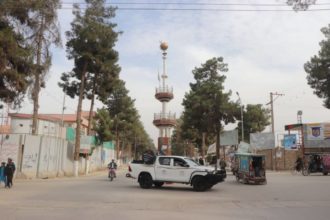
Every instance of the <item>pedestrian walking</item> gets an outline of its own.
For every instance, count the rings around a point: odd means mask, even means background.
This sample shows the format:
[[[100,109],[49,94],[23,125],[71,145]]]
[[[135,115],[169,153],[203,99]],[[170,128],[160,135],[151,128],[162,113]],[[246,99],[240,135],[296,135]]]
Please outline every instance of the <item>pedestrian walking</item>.
[[[4,185],[6,185],[5,169],[6,163],[4,162],[2,162],[0,168],[0,185],[3,181]]]
[[[202,157],[200,157],[199,160],[199,164],[203,166],[204,165],[204,161]]]
[[[13,185],[13,181],[12,183],[13,178],[16,168],[14,163],[11,158],[8,158],[8,161],[4,171],[6,178],[6,185],[5,187],[11,188]]]
[[[227,165],[226,161],[224,161],[226,160],[222,158],[220,161],[220,166],[221,170],[225,170],[225,169]]]

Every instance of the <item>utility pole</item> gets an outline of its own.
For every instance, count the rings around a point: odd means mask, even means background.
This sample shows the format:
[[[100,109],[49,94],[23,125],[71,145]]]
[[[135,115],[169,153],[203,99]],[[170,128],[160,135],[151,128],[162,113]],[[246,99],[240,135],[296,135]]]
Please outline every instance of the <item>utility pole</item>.
[[[63,138],[63,134],[64,122],[64,112],[66,108],[65,105],[65,100],[66,94],[64,90],[63,100],[62,107],[61,121],[60,130],[60,138]]]
[[[284,94],[281,94],[276,92],[274,93],[270,92],[270,102],[266,104],[268,105],[269,103],[271,106],[271,114],[272,128],[272,132],[274,135],[275,131],[274,115],[274,109],[273,104],[276,99],[281,96],[284,96]],[[275,99],[274,97],[275,95]]]
[[[241,129],[242,135],[241,140],[243,143],[244,139],[244,126],[243,111],[243,107],[245,106],[243,106],[241,98],[238,92],[236,92],[236,93],[239,98],[239,100],[241,108]]]

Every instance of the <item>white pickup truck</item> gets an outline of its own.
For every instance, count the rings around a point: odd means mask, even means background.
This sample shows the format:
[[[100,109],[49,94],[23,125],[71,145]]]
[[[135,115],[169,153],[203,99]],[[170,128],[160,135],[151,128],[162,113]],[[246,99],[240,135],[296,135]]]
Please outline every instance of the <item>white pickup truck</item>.
[[[214,168],[210,167],[202,166],[197,163],[191,159],[186,157],[176,156],[157,156],[155,159],[153,164],[146,164],[142,161],[134,161],[129,164],[129,173],[125,174],[128,177],[137,179],[139,183],[141,188],[148,189],[154,185],[156,187],[161,187],[165,182],[170,183],[177,183],[190,184],[195,191],[204,191],[210,189],[214,185],[218,183],[223,181],[226,177],[226,171],[224,170],[215,171]]]

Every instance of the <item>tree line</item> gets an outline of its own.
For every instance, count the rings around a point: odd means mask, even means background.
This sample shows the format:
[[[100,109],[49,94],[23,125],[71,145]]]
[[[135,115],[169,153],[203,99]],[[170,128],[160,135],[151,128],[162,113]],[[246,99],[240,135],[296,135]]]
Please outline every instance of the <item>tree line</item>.
[[[86,6],[83,11],[76,3],[73,8],[74,19],[71,23],[71,30],[66,32],[67,42],[65,46],[68,59],[74,60],[74,67],[69,71],[62,74],[59,85],[67,95],[73,98],[78,97],[76,128],[76,133],[74,161],[79,161],[81,125],[82,102],[87,99],[91,101],[89,120],[88,135],[94,129],[100,143],[116,139],[118,146],[120,140],[125,138],[126,145],[134,145],[135,149],[134,155],[153,145],[152,141],[146,132],[141,121],[133,100],[129,95],[124,82],[119,78],[121,69],[118,63],[118,53],[114,48],[121,32],[116,31],[116,24],[112,22],[116,8],[106,5],[104,0],[85,0]],[[37,125],[40,90],[46,86],[46,77],[51,66],[52,57],[50,50],[51,46],[62,47],[57,16],[57,12],[61,5],[59,0],[19,0],[15,1],[5,0],[0,2],[0,101],[10,103],[15,108],[19,108],[26,94],[33,101],[32,135],[37,133]],[[98,110],[94,120],[92,115],[96,98],[105,106]]]

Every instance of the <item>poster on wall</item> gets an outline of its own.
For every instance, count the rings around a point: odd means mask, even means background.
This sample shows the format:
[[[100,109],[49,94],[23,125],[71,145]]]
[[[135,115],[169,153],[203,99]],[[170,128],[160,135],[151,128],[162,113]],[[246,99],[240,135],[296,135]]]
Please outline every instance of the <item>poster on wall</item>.
[[[307,124],[307,139],[310,140],[330,140],[330,123],[315,123],[311,124]]]
[[[296,147],[296,136],[298,135],[294,134],[290,134],[288,135],[284,135],[283,144],[283,146],[287,149],[295,149]]]

